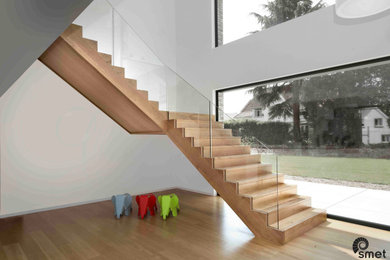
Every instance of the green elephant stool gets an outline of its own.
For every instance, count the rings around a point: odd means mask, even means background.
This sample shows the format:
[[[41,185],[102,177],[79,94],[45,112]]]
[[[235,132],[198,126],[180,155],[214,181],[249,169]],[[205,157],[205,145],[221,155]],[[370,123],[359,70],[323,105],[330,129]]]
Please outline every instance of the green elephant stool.
[[[179,199],[176,194],[172,194],[168,195],[162,195],[158,196],[158,201],[161,207],[161,213],[160,215],[164,218],[162,219],[166,220],[166,218],[169,214],[171,210],[172,212],[172,214],[175,218],[177,215],[177,210],[180,210],[179,201]]]

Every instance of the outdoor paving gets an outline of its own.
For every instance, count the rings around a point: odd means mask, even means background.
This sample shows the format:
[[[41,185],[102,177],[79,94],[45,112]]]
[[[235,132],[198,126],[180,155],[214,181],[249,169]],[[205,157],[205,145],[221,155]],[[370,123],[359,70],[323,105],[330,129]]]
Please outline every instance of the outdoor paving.
[[[289,184],[294,184],[298,185],[298,194],[312,197],[312,207],[326,209],[327,213],[340,216],[367,221],[386,225],[390,225],[390,191],[377,190],[328,184],[316,183],[303,181],[291,180],[288,179],[284,181]]]

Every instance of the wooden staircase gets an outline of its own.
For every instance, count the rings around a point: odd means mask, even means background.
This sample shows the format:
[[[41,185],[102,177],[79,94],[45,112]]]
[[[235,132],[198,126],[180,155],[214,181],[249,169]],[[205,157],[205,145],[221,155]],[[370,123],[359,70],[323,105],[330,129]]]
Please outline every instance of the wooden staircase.
[[[72,24],[52,45],[39,59],[83,95],[130,133],[166,134],[177,146],[242,220],[255,235],[280,243],[285,243],[307,231],[326,220],[326,213],[322,210],[311,208],[311,201],[309,197],[296,195],[297,186],[285,184],[283,176],[273,174],[271,165],[261,163],[261,155],[251,153],[250,147],[242,144],[240,138],[232,136],[232,129],[224,129],[223,123],[217,122],[212,117],[212,140],[210,145],[209,115],[159,111],[157,102],[149,101],[147,91],[137,90],[136,85],[136,80],[124,78],[124,68],[112,66],[110,55],[97,52],[97,41],[82,38],[82,28]]]

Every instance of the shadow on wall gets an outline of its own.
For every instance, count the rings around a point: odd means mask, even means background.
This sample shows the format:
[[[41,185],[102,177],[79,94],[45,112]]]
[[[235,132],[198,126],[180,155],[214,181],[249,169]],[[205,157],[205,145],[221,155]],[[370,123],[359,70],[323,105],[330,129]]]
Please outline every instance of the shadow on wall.
[[[1,80],[0,85],[0,96],[4,94],[5,92],[23,72],[27,70],[30,66],[93,0],[69,0],[65,1],[61,0],[53,0],[49,1],[41,0],[32,0],[28,1],[20,0],[14,0],[12,1],[1,1],[0,6],[0,31],[7,37],[2,37],[1,43],[2,47],[0,50],[0,76]]]

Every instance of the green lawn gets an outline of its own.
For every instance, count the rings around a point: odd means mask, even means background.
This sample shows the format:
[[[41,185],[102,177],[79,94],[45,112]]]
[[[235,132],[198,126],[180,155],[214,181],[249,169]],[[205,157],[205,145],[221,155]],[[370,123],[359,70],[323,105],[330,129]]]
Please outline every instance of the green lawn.
[[[390,160],[382,159],[358,158],[347,158],[325,157],[293,156],[278,156],[279,164],[279,172],[288,175],[330,179],[339,180],[354,181],[370,183],[385,184],[390,185]],[[264,162],[270,163],[274,161],[274,156],[263,155]]]

